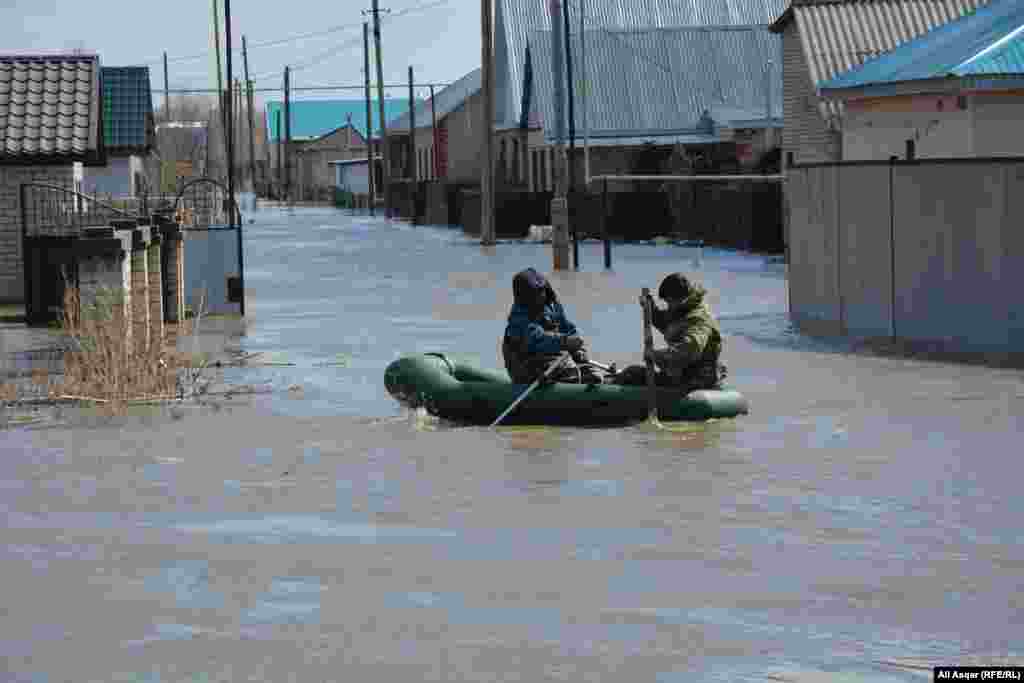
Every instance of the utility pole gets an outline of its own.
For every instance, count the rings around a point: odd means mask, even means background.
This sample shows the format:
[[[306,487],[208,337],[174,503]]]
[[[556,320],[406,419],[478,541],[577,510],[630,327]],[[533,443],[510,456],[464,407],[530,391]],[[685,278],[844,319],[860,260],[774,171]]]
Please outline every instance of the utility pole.
[[[364,58],[364,72],[366,111],[366,140],[367,152],[369,208],[370,216],[375,215],[374,199],[375,191],[375,171],[376,165],[373,151],[372,134],[373,130],[372,117],[370,71],[369,34],[368,24],[364,21],[363,26]]]
[[[242,36],[244,73],[247,86],[247,96],[249,139],[250,175],[250,181],[252,185],[252,190],[255,195],[256,191],[256,179],[255,162],[254,139],[253,102],[253,84],[249,77],[246,37]]]
[[[242,226],[235,199],[234,186],[234,174],[233,169],[229,168],[228,183],[228,189],[231,211],[231,224],[236,225],[237,233],[237,253],[239,273],[239,286],[240,296],[239,300],[241,316],[245,316],[244,258]],[[230,0],[224,0],[225,14],[226,50],[227,81],[231,83],[232,76],[231,23]],[[232,120],[232,133],[229,137],[232,141],[232,148],[229,152],[229,159],[233,159],[233,134],[234,124]]]
[[[413,88],[413,67],[409,65],[408,70],[409,112],[409,123],[410,127],[409,140],[409,176],[415,186],[418,176],[418,153],[415,142],[415,104]]]
[[[164,77],[165,85],[165,121],[167,122],[171,121],[171,114],[169,94],[168,71],[168,62],[166,50],[163,54]]]
[[[284,193],[287,201],[291,200],[291,160],[290,137],[290,69],[287,65],[284,71],[284,124],[285,128],[284,147]]]
[[[561,6],[560,0],[552,0],[550,5],[552,45],[552,68],[556,143],[555,162],[553,172],[555,189],[551,209],[553,232],[552,239],[554,270],[563,270],[569,268],[569,224],[566,185],[564,138],[565,132],[563,50],[562,42],[563,32],[559,30],[559,17]]]
[[[225,161],[230,166],[230,154],[228,148],[227,133],[228,129],[227,124],[225,96],[223,84],[221,65],[220,42],[220,22],[218,8],[218,0],[212,0],[213,7],[215,52],[218,94],[220,119],[224,139]]]
[[[570,143],[568,159],[568,196],[570,201],[567,205],[569,220],[569,228],[572,240],[573,262],[575,269],[579,269],[579,248],[573,213],[569,205],[576,191],[575,154],[574,84],[572,66],[571,36],[570,31],[568,0],[565,0],[562,5],[565,40],[566,62],[566,78],[568,94],[568,117],[569,139]]]
[[[390,174],[389,159],[390,155],[387,142],[387,122],[385,117],[384,96],[384,86],[381,47],[381,39],[378,0],[372,0],[372,10],[374,25],[374,37],[375,41],[379,115],[381,135],[380,140],[383,168],[382,179],[385,216],[389,216],[390,204],[390,195],[389,178]]]
[[[429,86],[430,92],[432,127],[432,142],[433,146],[432,163],[432,172],[435,179],[440,179],[439,148],[439,141],[438,137],[434,85],[432,84]]]
[[[275,113],[277,148],[277,172],[276,176],[277,182],[277,197],[278,201],[282,201],[283,193],[283,140],[281,126],[281,112],[279,108]]]
[[[482,87],[484,102],[482,112],[481,131],[483,138],[484,156],[481,181],[481,244],[486,245],[493,245],[495,241],[494,208],[495,201],[494,184],[494,161],[493,130],[494,110],[493,37],[493,0],[481,0]]]
[[[581,59],[581,72],[582,88],[581,97],[583,110],[582,115],[584,146],[584,168],[585,190],[589,191],[590,183],[590,165],[589,144],[588,101],[590,85],[587,76],[586,49],[584,17],[585,0],[580,0],[579,10]]]

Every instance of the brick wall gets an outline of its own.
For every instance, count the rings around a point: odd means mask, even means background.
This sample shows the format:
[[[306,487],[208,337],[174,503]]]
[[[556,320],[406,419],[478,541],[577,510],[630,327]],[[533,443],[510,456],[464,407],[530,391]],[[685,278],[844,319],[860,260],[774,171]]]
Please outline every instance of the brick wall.
[[[783,156],[792,151],[795,163],[808,162],[837,161],[840,154],[840,133],[829,130],[820,110],[815,85],[811,80],[810,71],[803,49],[799,31],[798,21],[794,18],[783,31],[783,112],[785,124],[783,131]]]
[[[73,186],[73,167],[69,164],[60,166],[44,166],[28,167],[0,166],[0,303],[22,302],[24,295],[24,285],[21,226],[20,187],[22,183],[33,182],[41,182],[69,187]]]

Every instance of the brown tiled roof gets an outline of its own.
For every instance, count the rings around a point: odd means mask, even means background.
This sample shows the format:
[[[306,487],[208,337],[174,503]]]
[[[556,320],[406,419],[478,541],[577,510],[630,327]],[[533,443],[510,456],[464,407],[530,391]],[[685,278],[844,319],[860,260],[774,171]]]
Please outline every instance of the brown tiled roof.
[[[101,123],[99,58],[93,55],[41,56],[0,56],[0,165],[77,162],[103,163]]]

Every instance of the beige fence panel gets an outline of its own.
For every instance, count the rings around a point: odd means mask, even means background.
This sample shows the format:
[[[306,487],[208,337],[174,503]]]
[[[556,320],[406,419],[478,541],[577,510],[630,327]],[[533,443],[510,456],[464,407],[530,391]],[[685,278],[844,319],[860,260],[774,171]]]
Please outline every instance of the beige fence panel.
[[[890,243],[891,224],[889,174],[888,166],[842,166],[839,171],[839,246],[838,275],[841,287],[842,319],[846,333],[859,337],[892,336],[892,265]]]
[[[998,286],[1005,302],[1007,315],[1006,324],[1009,350],[1024,351],[1024,163],[1019,162],[1004,165],[1004,183],[1006,190],[1005,216],[1002,227],[1002,281]]]
[[[792,222],[791,272],[797,271],[801,274],[790,285],[791,309],[794,316],[804,324],[819,328],[824,332],[837,332],[840,318],[837,259],[838,191],[838,170],[832,167],[813,167],[799,170],[794,187],[794,202]]]
[[[1004,213],[1003,171],[999,165],[967,164],[925,164],[895,167],[893,172],[896,278],[896,335],[909,339],[938,341],[963,349],[1006,345],[1006,308],[997,295],[1002,267],[999,244]]]

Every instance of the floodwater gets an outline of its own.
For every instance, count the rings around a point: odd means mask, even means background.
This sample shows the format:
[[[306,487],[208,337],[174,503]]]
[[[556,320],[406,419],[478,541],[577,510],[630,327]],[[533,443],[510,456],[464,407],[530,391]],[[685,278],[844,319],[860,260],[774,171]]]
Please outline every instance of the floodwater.
[[[294,365],[227,370],[228,381],[305,387],[199,408],[115,420],[71,420],[62,427],[0,431],[0,500],[6,520],[0,557],[4,585],[0,645],[7,681],[58,681],[923,681],[937,664],[1024,663],[1024,549],[1021,446],[1024,376],[1017,371],[866,356],[794,333],[786,322],[785,268],[757,256],[673,246],[615,245],[613,274],[602,272],[601,244],[582,244],[582,272],[554,275],[554,285],[598,360],[637,363],[643,341],[637,293],[676,269],[696,275],[709,289],[725,335],[731,383],[750,399],[751,415],[734,420],[651,429],[454,428],[398,406],[383,390],[383,369],[398,354],[417,351],[476,353],[482,364],[500,368],[499,345],[514,272],[529,265],[550,271],[551,246],[514,242],[485,249],[456,230],[410,226],[323,209],[259,210],[245,232],[250,319],[242,347]]]

